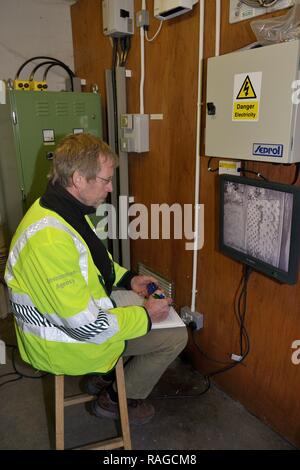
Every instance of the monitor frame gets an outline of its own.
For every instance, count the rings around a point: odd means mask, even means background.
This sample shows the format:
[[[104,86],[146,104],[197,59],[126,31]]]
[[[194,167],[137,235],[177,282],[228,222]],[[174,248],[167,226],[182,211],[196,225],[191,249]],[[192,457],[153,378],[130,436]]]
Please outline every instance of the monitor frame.
[[[242,177],[243,176],[224,174],[220,176],[219,199],[219,248],[221,252],[230,257],[249,266],[255,270],[260,272],[282,283],[293,284],[297,283],[298,278],[300,243],[300,187],[281,183]],[[224,243],[224,189],[227,182],[236,183],[269,189],[293,194],[293,205],[291,219],[290,245],[288,271],[276,267],[261,260],[229,246]]]

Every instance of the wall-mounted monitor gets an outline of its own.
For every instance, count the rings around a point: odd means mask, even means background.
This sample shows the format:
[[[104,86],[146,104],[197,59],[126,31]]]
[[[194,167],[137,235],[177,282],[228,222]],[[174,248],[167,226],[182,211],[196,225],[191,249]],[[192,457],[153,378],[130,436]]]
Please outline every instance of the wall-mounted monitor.
[[[225,254],[250,266],[254,269],[285,283],[292,284],[297,283],[298,273],[298,265],[300,246],[300,188],[295,186],[223,174],[220,178],[220,250]]]

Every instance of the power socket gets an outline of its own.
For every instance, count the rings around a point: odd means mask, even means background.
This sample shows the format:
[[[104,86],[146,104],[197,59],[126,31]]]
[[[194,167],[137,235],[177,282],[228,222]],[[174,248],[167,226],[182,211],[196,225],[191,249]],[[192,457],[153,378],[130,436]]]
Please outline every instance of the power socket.
[[[142,27],[144,26],[149,27],[149,11],[147,10],[142,10],[136,13],[136,26],[138,27]]]
[[[186,306],[181,308],[180,313],[181,318],[184,323],[188,326],[189,324],[193,322],[196,326],[196,330],[199,330],[203,328],[204,321],[203,320],[203,314],[196,311],[192,311],[189,307]]]

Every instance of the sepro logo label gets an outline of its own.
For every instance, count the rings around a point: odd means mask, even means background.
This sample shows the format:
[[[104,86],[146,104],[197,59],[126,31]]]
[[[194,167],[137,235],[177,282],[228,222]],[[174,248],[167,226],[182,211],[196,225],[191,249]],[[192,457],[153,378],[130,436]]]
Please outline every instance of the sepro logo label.
[[[253,144],[253,153],[251,153],[255,156],[259,156],[278,157],[282,157],[283,155],[283,145],[281,144],[272,144],[257,143]]]

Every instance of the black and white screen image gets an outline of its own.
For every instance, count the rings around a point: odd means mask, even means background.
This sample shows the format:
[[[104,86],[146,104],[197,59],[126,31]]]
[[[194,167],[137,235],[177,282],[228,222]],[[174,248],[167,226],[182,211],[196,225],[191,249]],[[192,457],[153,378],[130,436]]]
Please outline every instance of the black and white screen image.
[[[249,256],[249,255],[284,271],[288,272],[291,235],[291,226],[293,203],[293,194],[272,189],[267,189],[262,187],[226,181],[224,185],[224,215],[223,236],[224,244]]]

